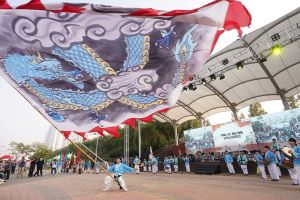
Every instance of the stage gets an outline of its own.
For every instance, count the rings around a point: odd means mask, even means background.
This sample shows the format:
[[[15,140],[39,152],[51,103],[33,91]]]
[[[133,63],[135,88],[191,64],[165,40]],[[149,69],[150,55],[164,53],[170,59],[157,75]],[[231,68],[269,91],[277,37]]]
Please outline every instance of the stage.
[[[14,177],[7,183],[0,186],[0,200],[15,200],[19,199],[26,200],[67,200],[74,199],[78,200],[82,199],[87,200],[99,199],[112,200],[122,198],[122,199],[139,200],[201,200],[215,200],[219,199],[226,200],[263,200],[267,199],[278,200],[285,200],[298,199],[300,192],[299,187],[292,186],[289,178],[285,177],[278,182],[272,182],[269,180],[263,180],[255,175],[246,177],[241,175],[227,176],[225,174],[215,175],[177,174],[166,174],[162,173],[154,175],[147,173],[136,175],[135,174],[125,175],[125,178],[129,192],[119,191],[116,183],[111,191],[102,192],[103,184],[104,174],[61,175],[40,177],[28,179],[29,178],[17,179]]]

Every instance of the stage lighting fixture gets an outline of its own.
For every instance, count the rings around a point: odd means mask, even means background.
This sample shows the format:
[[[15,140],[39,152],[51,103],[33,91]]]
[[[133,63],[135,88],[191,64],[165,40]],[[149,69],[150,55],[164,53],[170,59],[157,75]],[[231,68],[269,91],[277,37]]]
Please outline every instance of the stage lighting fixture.
[[[244,66],[243,62],[241,61],[237,63],[236,62],[236,66],[238,70],[242,69]]]
[[[210,77],[211,81],[217,80],[216,79],[216,75],[215,74],[211,74]]]
[[[278,41],[280,39],[280,35],[277,33],[273,35],[272,34],[271,38],[273,42]]]
[[[204,86],[206,83],[206,79],[204,78],[202,78],[201,81]]]
[[[282,52],[282,46],[279,44],[277,44],[273,46],[272,49],[272,54],[276,56],[279,56]]]
[[[267,61],[267,58],[263,57],[264,58],[259,58],[259,62],[262,63]]]
[[[221,80],[225,79],[225,75],[223,74],[220,75],[220,80]]]
[[[224,59],[222,62],[223,65],[227,65],[229,63],[228,59]]]
[[[198,88],[193,84],[195,83],[192,83],[188,85],[188,89],[192,91],[194,91]]]

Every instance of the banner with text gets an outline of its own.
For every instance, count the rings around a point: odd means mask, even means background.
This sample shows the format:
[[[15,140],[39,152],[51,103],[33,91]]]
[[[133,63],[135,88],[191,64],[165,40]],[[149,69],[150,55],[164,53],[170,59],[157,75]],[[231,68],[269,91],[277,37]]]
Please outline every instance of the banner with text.
[[[300,141],[300,108],[255,117],[253,117],[249,120],[234,122],[216,125],[184,131],[186,151],[190,153],[195,153],[198,151],[203,151],[207,149],[222,151],[226,150],[228,147],[235,147],[240,150],[246,146],[255,148],[254,144],[260,145],[258,144],[270,143],[274,138],[281,144],[285,143],[292,137]],[[228,149],[234,150],[233,148]]]
[[[236,122],[218,125],[213,125],[212,128],[215,146],[215,147],[236,146],[242,145],[255,144],[256,142],[255,136],[252,129],[250,121],[240,121]]]

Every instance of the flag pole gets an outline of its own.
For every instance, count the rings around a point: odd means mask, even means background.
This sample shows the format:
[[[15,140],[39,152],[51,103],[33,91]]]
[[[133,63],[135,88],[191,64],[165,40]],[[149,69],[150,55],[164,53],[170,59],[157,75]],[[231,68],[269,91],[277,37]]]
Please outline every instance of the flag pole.
[[[119,182],[115,179],[114,179],[113,175],[109,173],[106,169],[94,161],[93,158],[92,158],[81,148],[74,142],[68,138],[68,142],[69,141],[78,149],[89,159],[93,161],[91,162],[94,162],[94,164],[101,168],[103,171],[117,182]]]
[[[10,84],[10,83],[7,79],[7,81],[9,84],[10,85],[26,100],[34,109],[35,110],[42,116],[60,133],[61,133],[57,127],[46,117],[42,114],[40,110],[39,110],[30,102],[26,96],[22,95],[22,94],[14,85]],[[104,172],[114,180],[120,185],[120,184],[117,179],[114,178],[112,174],[111,174],[104,168],[97,163],[93,163],[95,164],[101,168]],[[94,162],[94,161],[88,154],[72,141],[69,138],[68,140],[76,147],[85,155],[91,160]],[[2,76],[5,80],[6,80],[6,77]]]
[[[96,154],[86,146],[82,143],[80,142],[79,142],[82,146],[86,148],[86,150],[87,150],[95,156],[97,156],[95,157],[104,162],[107,162],[104,160]],[[96,163],[96,158],[95,161]]]

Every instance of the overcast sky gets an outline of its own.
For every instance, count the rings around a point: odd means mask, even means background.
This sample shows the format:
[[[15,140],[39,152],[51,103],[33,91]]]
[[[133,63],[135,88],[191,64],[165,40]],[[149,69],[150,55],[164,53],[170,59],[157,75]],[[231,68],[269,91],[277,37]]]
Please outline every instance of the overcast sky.
[[[1,153],[1,146],[7,146],[12,141],[23,142],[29,144],[35,141],[39,141],[43,142],[46,133],[50,125],[38,112],[34,110],[26,100],[0,77],[0,108],[1,112],[0,119],[0,155]],[[252,26],[249,28],[244,28],[244,34],[255,30],[293,10],[300,6],[300,0],[289,0],[285,1],[279,0],[242,0],[243,4],[248,8],[253,17]],[[128,7],[151,7],[157,9],[167,10],[180,9],[192,9],[201,6],[211,1],[209,0],[80,0],[66,0],[63,2],[90,2],[109,5]],[[232,42],[237,39],[237,31],[232,31],[221,36],[214,51],[220,50]],[[280,101],[263,103],[264,108],[269,112],[283,111],[283,107]],[[220,113],[209,118],[212,123],[220,123],[231,120],[230,113]],[[26,0],[9,0],[9,2],[17,5],[18,3],[27,2]],[[53,0],[43,0],[43,2],[53,2]],[[61,2],[61,0],[56,0],[56,2]]]

